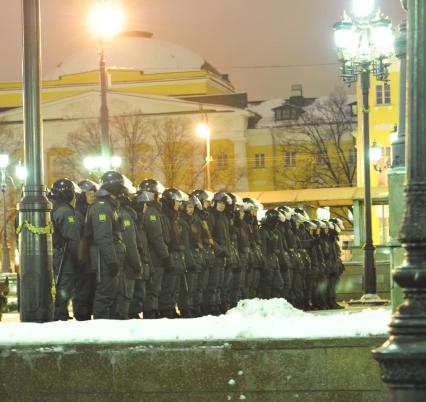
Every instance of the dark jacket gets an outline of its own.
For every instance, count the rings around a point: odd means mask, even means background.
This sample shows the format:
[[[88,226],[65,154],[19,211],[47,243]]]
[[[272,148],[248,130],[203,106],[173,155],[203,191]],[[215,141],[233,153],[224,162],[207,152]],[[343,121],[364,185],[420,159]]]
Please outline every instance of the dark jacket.
[[[161,210],[161,205],[157,202],[151,202],[153,203],[148,203],[147,208],[144,214],[143,226],[145,229],[148,242],[149,250],[153,266],[162,266],[165,260],[169,258],[169,252],[168,247],[169,239],[169,235],[165,218]]]
[[[119,211],[119,215],[123,224],[123,240],[126,247],[126,256],[124,265],[126,278],[129,279],[138,279],[142,278],[142,264],[139,252],[136,221],[137,219],[137,213],[128,205],[121,204]]]
[[[210,230],[214,243],[213,248],[214,246],[215,255],[221,257],[228,257],[230,252],[229,248],[230,245],[229,221],[225,212],[219,212],[214,208],[210,208],[209,211],[208,221]]]
[[[123,226],[118,214],[119,204],[118,200],[114,198],[108,191],[101,189],[96,192],[96,201],[89,209],[87,220],[88,229],[93,240],[90,249],[90,257],[92,270],[97,271],[99,263],[107,265],[116,264],[122,265],[124,263],[125,247],[122,238]]]
[[[51,213],[51,218],[54,230],[52,240],[54,255],[62,254],[63,250],[67,247],[67,254],[75,266],[79,265],[78,256],[78,246],[80,238],[80,226],[78,221],[76,218],[74,208],[69,203],[52,198],[53,207]]]

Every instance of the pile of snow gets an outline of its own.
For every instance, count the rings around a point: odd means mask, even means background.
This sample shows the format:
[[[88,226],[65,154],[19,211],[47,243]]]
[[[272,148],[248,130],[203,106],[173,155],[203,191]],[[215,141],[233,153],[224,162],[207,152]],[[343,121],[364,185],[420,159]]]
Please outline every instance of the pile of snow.
[[[341,310],[324,314],[306,313],[295,308],[283,299],[261,300],[255,299],[241,301],[236,308],[232,309],[225,315],[218,317],[209,316],[195,319],[183,319],[137,320],[121,321],[107,320],[55,322],[41,324],[27,323],[0,323],[0,345],[39,344],[47,345],[58,344],[92,343],[165,341],[271,339],[306,339],[381,335],[385,335],[391,314],[390,309],[369,309],[358,312]]]

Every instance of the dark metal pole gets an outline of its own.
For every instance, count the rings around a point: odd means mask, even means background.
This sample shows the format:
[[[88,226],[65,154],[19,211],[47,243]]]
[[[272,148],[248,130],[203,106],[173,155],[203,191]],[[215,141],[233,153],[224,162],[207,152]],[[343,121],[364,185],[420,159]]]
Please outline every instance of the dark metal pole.
[[[406,67],[407,39],[406,20],[404,19],[401,23],[399,28],[400,32],[395,42],[396,57],[400,59],[399,99],[399,110],[397,134],[398,134],[397,139],[392,144],[392,168],[405,167],[405,143],[406,107],[405,109],[406,101]]]
[[[12,273],[9,254],[10,250],[8,245],[7,220],[7,201],[6,192],[7,188],[6,183],[6,173],[4,169],[2,169],[2,185],[1,189],[3,196],[3,230],[2,253],[2,260],[1,273]]]
[[[361,74],[361,83],[363,103],[363,139],[364,145],[363,149],[364,161],[364,187],[365,191],[364,200],[365,242],[363,249],[364,249],[364,295],[376,295],[376,271],[374,254],[375,248],[373,244],[372,235],[371,210],[372,203],[371,200],[370,163],[370,144],[369,121],[369,101],[370,73],[369,66],[363,66]]]
[[[40,57],[41,53],[40,40],[40,0],[22,0],[23,54],[23,76],[24,92],[23,96],[25,163],[28,173],[23,192],[23,197],[18,207],[20,225],[24,225],[20,234],[19,246],[20,250],[20,317],[23,322],[44,322],[52,320],[52,296],[51,292],[52,280],[52,241],[50,233],[41,234],[49,227],[51,206],[46,197],[46,188],[43,183],[43,138],[41,117],[40,113],[41,71]]]
[[[407,77],[408,87],[407,114],[407,129],[405,207],[403,222],[400,234],[400,241],[406,252],[406,259],[403,265],[394,271],[394,280],[404,291],[404,301],[392,318],[390,325],[390,337],[386,343],[372,353],[380,364],[382,379],[391,387],[391,401],[396,402],[415,402],[426,401],[426,207],[426,164],[424,160],[426,153],[426,53],[423,48],[426,41],[426,2],[422,0],[408,0]]]
[[[104,51],[103,42],[101,39],[100,44],[100,55],[99,62],[100,74],[101,96],[101,107],[100,111],[101,125],[101,145],[102,167],[106,170],[110,170],[111,150],[111,145],[109,131],[109,113],[107,101],[107,89],[108,85],[107,80],[107,69],[105,60],[104,55]]]

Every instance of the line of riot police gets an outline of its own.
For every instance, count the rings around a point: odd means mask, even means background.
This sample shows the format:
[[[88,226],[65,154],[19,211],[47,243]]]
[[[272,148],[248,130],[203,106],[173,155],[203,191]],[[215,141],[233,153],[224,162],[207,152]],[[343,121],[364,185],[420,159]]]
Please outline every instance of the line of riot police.
[[[296,307],[304,310],[338,308],[335,291],[336,283],[343,270],[338,243],[338,234],[344,228],[339,218],[326,221],[311,220],[302,209],[284,206],[267,210],[263,219],[258,223],[257,213],[264,208],[257,200],[246,198],[242,200],[232,193],[197,190],[188,195],[176,188],[165,189],[157,180],[144,179],[136,190],[126,176],[111,170],[102,176],[100,186],[89,180],[84,180],[77,185],[68,179],[60,179],[53,184],[49,197],[52,203],[54,281],[55,285],[55,320],[68,320],[68,305],[72,300],[73,314],[76,320],[108,319],[200,317],[207,314],[218,315],[237,305],[240,300],[259,297],[265,299],[282,297]]]

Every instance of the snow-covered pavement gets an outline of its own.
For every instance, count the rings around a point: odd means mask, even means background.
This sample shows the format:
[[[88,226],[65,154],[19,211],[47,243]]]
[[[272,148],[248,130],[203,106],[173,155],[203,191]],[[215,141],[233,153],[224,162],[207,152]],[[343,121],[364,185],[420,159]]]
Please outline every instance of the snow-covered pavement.
[[[41,324],[27,323],[0,323],[0,345],[40,344],[45,345],[87,343],[177,341],[268,339],[312,339],[377,335],[386,335],[387,327],[391,317],[390,308],[370,309],[359,311],[338,310],[328,313],[308,313],[296,309],[284,299],[260,300],[242,300],[238,306],[224,315],[217,317],[210,316],[193,319],[183,319],[137,320],[121,321],[107,320],[55,322]]]

